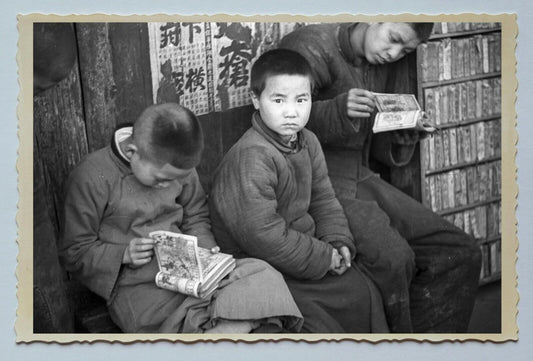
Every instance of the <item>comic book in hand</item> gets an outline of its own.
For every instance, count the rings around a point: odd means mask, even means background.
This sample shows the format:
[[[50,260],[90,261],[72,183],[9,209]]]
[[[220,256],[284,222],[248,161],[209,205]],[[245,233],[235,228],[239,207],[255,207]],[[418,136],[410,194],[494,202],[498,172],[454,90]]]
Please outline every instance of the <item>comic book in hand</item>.
[[[235,268],[235,260],[231,255],[219,252],[215,253],[207,249],[198,246],[197,237],[194,236],[163,231],[155,231],[148,235],[155,240],[154,249],[159,267],[159,271],[156,276],[155,282],[158,287],[200,298],[208,298],[218,287],[221,280]]]
[[[437,129],[432,125],[425,112],[423,112],[418,102],[413,94],[394,94],[374,93],[378,112],[376,115],[372,132],[376,133],[404,129],[415,129],[424,132],[431,133]]]

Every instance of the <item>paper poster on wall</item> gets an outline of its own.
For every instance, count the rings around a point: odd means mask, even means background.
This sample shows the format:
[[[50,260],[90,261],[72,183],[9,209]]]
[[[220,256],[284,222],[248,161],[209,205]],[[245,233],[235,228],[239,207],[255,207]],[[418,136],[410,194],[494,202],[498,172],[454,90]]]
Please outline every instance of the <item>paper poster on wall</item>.
[[[197,115],[224,110],[249,104],[250,70],[253,63],[263,52],[277,47],[281,38],[286,34],[305,24],[303,23],[205,22],[196,23],[148,23],[150,44],[153,99],[154,103],[177,102],[189,108]]]

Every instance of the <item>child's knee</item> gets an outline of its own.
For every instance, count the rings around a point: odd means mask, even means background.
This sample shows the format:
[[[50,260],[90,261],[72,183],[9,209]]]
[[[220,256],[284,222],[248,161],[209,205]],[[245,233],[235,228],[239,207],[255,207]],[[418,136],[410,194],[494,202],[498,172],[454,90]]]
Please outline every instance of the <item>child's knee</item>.
[[[407,278],[411,278],[415,271],[415,254],[409,245],[405,241],[405,245],[397,245],[397,247],[391,248],[386,247],[373,249],[373,252],[359,252],[358,256],[360,260],[366,267],[375,272],[382,272],[392,277],[397,277],[400,275],[406,275]]]
[[[284,283],[284,279],[282,274],[267,262],[260,259],[254,258],[245,258],[241,259],[236,259],[236,267],[232,275],[232,279],[246,278],[269,279],[276,283]]]
[[[462,255],[461,259],[462,263],[469,265],[469,267],[473,268],[480,267],[482,258],[480,246],[477,243],[475,239],[470,236],[466,234],[462,234],[462,240],[460,248],[461,250],[460,254]]]
[[[374,263],[385,263],[392,266],[392,268],[403,267],[403,265],[410,265],[414,266],[415,262],[415,254],[411,246],[402,238],[398,236],[391,237],[386,241],[376,239],[372,242],[358,242],[356,239],[356,245],[358,253],[367,258],[368,261]]]
[[[246,269],[250,272],[260,272],[266,270],[268,270],[274,273],[281,275],[276,269],[267,262],[263,260],[256,258],[244,258],[236,260],[236,266],[241,268]]]
[[[403,247],[399,247],[388,254],[388,257],[386,257],[389,266],[393,274],[397,274],[404,273],[410,275],[414,274],[415,268],[415,256],[414,252],[410,246],[406,243]]]

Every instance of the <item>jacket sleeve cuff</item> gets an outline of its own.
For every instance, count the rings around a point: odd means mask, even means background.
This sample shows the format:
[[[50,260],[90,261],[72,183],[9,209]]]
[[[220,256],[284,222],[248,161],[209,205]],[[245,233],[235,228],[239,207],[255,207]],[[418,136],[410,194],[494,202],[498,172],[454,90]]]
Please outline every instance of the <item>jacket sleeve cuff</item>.
[[[330,240],[324,240],[324,242],[328,243],[333,247],[336,249],[339,249],[344,246],[348,247],[352,256],[352,259],[355,255],[356,251],[355,247],[354,242],[349,239],[341,239],[337,238],[333,238]]]
[[[333,249],[333,245],[332,247],[328,247],[327,254],[327,256],[323,258],[323,261],[318,263],[320,263],[317,268],[318,272],[315,276],[311,277],[310,278],[310,279],[317,280],[321,279],[326,275],[329,270],[331,262],[332,255]]]
[[[96,293],[100,295],[105,299],[109,301],[112,297],[114,291],[121,271],[123,267],[128,266],[122,263],[123,259],[124,253],[127,247],[126,245],[112,245],[108,248],[109,254],[109,260],[115,260],[109,264],[108,273],[109,277],[102,277],[102,283],[100,288],[100,283],[98,279],[97,279],[90,283],[93,287],[88,287]]]
[[[346,92],[338,95],[335,99],[337,104],[337,108],[340,109],[339,115],[342,119],[343,123],[349,127],[348,133],[352,132],[358,133],[360,130],[360,126],[362,119],[360,118],[350,118],[347,114],[347,101],[348,93]]]

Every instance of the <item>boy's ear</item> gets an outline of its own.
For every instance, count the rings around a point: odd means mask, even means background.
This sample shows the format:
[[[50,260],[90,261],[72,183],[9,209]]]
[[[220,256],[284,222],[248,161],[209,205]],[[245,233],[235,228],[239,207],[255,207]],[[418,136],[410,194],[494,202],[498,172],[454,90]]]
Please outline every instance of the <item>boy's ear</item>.
[[[125,153],[128,159],[131,159],[133,155],[137,152],[138,152],[138,148],[135,144],[131,143],[126,146]]]
[[[258,110],[259,110],[259,97],[254,93],[256,92],[250,91],[250,93],[251,99],[255,109]]]

